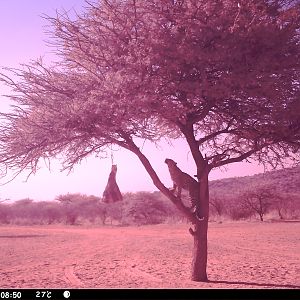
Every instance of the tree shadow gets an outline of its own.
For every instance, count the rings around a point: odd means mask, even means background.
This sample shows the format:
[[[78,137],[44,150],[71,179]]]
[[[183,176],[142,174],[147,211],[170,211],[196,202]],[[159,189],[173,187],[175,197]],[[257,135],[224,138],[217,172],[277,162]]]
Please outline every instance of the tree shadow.
[[[40,237],[44,237],[47,235],[0,235],[0,238],[33,238]]]
[[[217,283],[233,285],[237,285],[256,286],[261,287],[280,288],[288,288],[299,289],[300,287],[300,285],[284,284],[263,283],[251,282],[235,281],[217,280],[210,280],[207,282],[212,283]]]

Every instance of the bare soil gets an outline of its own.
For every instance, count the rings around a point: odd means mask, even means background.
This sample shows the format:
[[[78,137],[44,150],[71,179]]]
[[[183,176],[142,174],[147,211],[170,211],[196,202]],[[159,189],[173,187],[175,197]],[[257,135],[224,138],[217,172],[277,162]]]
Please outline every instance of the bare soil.
[[[0,226],[0,288],[7,288],[300,288],[300,223],[294,222],[285,223],[233,222],[220,224],[209,223],[209,238],[208,283],[198,283],[190,280],[190,269],[193,243],[192,237],[188,232],[189,224],[131,227],[90,227],[68,226]]]

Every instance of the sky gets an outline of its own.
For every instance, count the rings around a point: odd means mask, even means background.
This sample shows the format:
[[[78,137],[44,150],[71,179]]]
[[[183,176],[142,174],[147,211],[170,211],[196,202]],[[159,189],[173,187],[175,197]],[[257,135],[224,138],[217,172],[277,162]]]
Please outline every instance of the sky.
[[[45,32],[47,28],[47,22],[41,17],[44,15],[55,16],[57,10],[64,9],[68,11],[82,11],[84,4],[84,0],[0,0],[0,68],[7,67],[17,67],[22,63],[27,63],[41,56],[47,61],[56,60],[46,42],[49,38]],[[53,160],[51,164],[51,170],[41,163],[39,171],[27,179],[27,173],[23,173],[8,184],[2,185],[11,178],[9,177],[0,180],[0,201],[6,199],[17,200],[27,198],[38,200],[52,200],[59,195],[70,193],[80,193],[89,195],[102,196],[111,167],[111,153],[107,153],[107,159],[100,159],[92,156],[86,159],[69,174],[65,172],[60,172],[61,167],[59,161]],[[183,140],[176,140],[171,145],[162,141],[158,147],[146,142],[143,149],[163,183],[169,187],[173,186],[165,162],[165,158],[172,158],[184,172],[195,175],[195,168],[192,158],[187,146]],[[113,152],[114,163],[118,165],[117,181],[121,192],[152,191],[157,190],[139,161],[133,154],[125,150],[121,150],[114,147]],[[210,180],[239,176],[245,176],[263,172],[263,166],[243,162],[234,164],[220,170],[211,171]],[[3,96],[11,92],[0,82],[0,111],[7,111],[11,103]]]

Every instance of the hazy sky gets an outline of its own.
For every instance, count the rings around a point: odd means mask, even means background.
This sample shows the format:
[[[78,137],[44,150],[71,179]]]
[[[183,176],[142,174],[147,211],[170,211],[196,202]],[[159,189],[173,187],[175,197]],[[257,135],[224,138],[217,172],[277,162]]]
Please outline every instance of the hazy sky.
[[[84,4],[84,0],[0,0],[0,35],[1,39],[0,54],[0,67],[17,67],[21,63],[25,63],[44,55],[47,61],[53,59],[52,54],[44,41],[49,39],[44,32],[47,22],[41,17],[44,13],[54,17],[56,9],[76,10],[80,11]],[[41,169],[26,182],[26,174],[21,175],[8,184],[0,187],[0,199],[8,198],[15,200],[29,197],[38,200],[50,200],[61,194],[72,193],[81,193],[101,196],[105,187],[111,166],[110,152],[107,159],[102,159],[91,157],[85,160],[82,164],[77,166],[71,174],[59,172],[60,166],[59,161],[53,161],[51,173],[41,162]],[[157,148],[149,143],[145,143],[143,150],[162,180],[168,186],[172,186],[164,159],[168,157],[177,161],[180,168],[191,175],[195,174],[195,168],[190,154],[187,147],[183,141],[177,141],[170,145],[163,143]],[[137,158],[128,151],[114,151],[114,160],[118,166],[117,181],[122,192],[133,191],[152,191],[156,190],[149,176],[143,168]],[[262,167],[247,163],[237,163],[230,166],[226,169],[211,172],[210,179],[217,179],[227,177],[250,175],[264,171]],[[10,91],[0,83],[0,111],[6,110],[9,103],[2,95]],[[2,179],[2,184],[6,181]]]

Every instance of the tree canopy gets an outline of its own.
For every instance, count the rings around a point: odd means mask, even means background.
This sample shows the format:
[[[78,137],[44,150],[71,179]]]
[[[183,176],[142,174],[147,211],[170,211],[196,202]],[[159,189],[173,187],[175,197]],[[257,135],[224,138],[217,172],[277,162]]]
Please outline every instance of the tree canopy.
[[[13,88],[15,95],[9,97],[17,103],[12,114],[2,114],[0,161],[10,168],[33,168],[39,159],[63,153],[69,168],[91,152],[101,153],[107,145],[117,144],[126,148],[132,147],[131,140],[136,137],[156,141],[163,136],[175,137],[183,135],[200,148],[202,161],[206,158],[214,168],[255,155],[260,161],[269,162],[274,166],[286,156],[292,159],[299,151],[299,60],[299,5],[285,9],[279,5],[282,1],[235,1],[153,1],[104,1],[89,3],[86,11],[73,20],[65,13],[57,12],[56,18],[47,17],[52,24],[52,42],[61,61],[49,67],[38,60],[18,70],[11,70],[18,80],[14,81],[5,74],[0,78]]]

